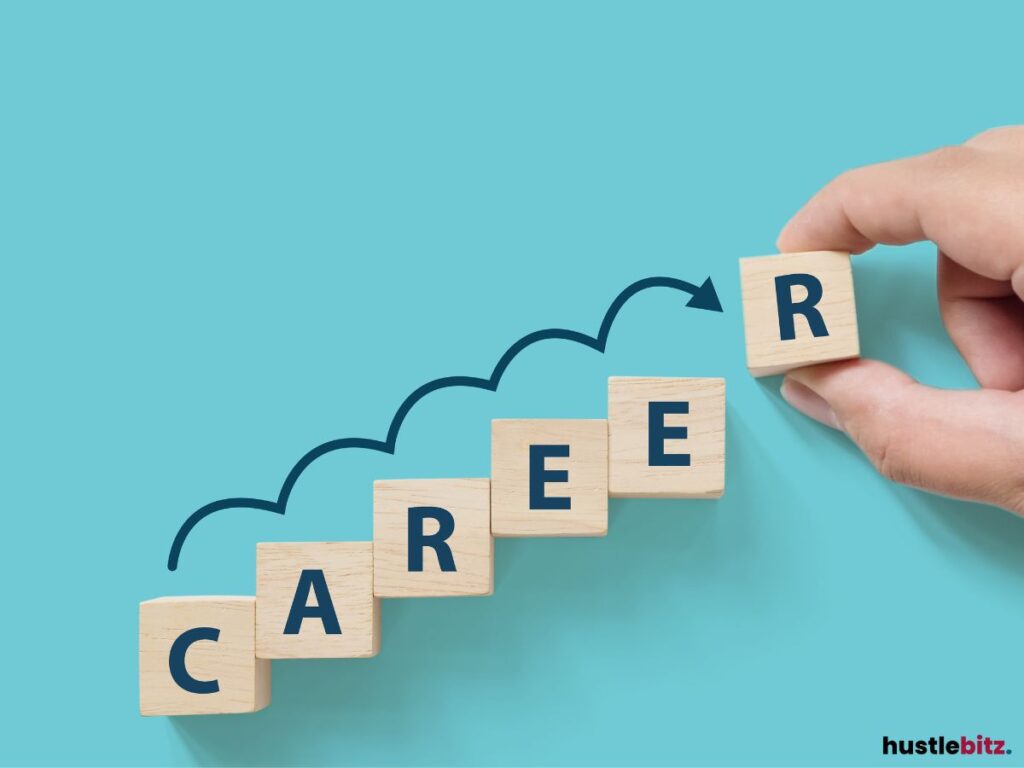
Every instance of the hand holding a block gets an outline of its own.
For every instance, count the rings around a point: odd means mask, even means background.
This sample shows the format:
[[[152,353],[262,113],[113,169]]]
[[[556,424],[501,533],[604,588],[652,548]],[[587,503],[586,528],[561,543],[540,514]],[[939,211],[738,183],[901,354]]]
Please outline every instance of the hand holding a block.
[[[859,349],[852,271],[848,253],[832,250],[740,259],[740,268],[748,367],[754,376],[773,375],[806,365],[857,357]]]
[[[780,250],[804,252],[832,248],[859,254],[879,243],[900,245],[929,239],[939,247],[938,290],[940,308],[946,329],[983,389],[971,391],[951,391],[928,388],[888,365],[864,359],[790,370],[781,393],[795,408],[830,426],[846,431],[886,477],[937,493],[989,503],[1024,515],[1024,219],[1024,126],[987,131],[961,146],[848,172],[825,187],[784,228],[778,242]],[[822,276],[810,263],[805,272]],[[798,338],[804,318],[796,318]],[[835,358],[817,357],[802,365]],[[799,259],[791,253],[778,259]]]

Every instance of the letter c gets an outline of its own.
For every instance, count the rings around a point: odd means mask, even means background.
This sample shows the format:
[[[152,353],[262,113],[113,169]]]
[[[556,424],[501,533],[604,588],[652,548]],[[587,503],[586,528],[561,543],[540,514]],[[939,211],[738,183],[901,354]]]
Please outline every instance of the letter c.
[[[184,690],[190,693],[201,694],[217,693],[219,689],[219,683],[216,679],[205,681],[195,679],[187,670],[185,664],[185,654],[193,643],[204,640],[216,642],[219,638],[220,629],[210,627],[197,627],[185,631],[176,638],[171,647],[169,655],[169,667],[170,673],[175,683]]]

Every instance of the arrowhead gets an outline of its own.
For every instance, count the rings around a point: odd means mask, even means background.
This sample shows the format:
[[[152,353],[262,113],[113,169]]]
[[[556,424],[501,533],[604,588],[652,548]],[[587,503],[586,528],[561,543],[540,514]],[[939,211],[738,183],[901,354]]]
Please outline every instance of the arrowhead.
[[[693,293],[692,298],[687,302],[686,306],[688,307],[717,312],[723,312],[716,290],[710,277]]]

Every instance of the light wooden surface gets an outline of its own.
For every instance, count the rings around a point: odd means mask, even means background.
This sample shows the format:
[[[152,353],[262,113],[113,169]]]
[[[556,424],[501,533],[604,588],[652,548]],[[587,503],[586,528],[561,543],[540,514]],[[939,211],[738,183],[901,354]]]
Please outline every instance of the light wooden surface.
[[[253,712],[270,704],[271,677],[270,661],[255,658],[255,597],[197,596],[193,597],[167,597],[140,603],[139,658],[140,709],[142,715],[219,714]],[[199,694],[185,691],[174,682],[169,670],[169,652],[174,642],[184,631],[198,627],[212,627],[220,630],[218,641],[200,640],[191,645],[185,655],[185,665],[189,675],[198,680],[218,680],[219,690],[213,693]]]
[[[380,643],[379,601],[373,595],[373,542],[313,542],[309,543],[257,543],[256,655],[260,658],[345,658],[370,657],[378,654]],[[321,570],[342,634],[328,634],[321,618],[304,618],[297,634],[285,634],[284,629],[295,598],[301,572],[306,569]],[[311,588],[305,598],[304,605],[317,605],[317,594]]]
[[[490,480],[485,479],[468,479],[377,480],[374,484],[373,528],[374,532],[374,594],[379,597],[412,597],[488,595],[493,591],[493,540],[490,530]],[[456,572],[442,572],[435,550],[426,546],[423,551],[423,572],[408,571],[408,509],[415,506],[441,507],[449,511],[455,520],[454,533],[445,541],[452,551]],[[424,524],[424,534],[437,532],[437,523],[428,519]]]
[[[609,492],[612,497],[716,498],[723,494],[725,482],[725,380],[721,378],[675,378],[611,377],[609,381]],[[653,402],[688,402],[689,414],[667,414],[664,419],[665,427],[687,427],[687,438],[683,440],[669,439],[664,442],[664,453],[669,454],[689,453],[691,466],[651,466],[649,462],[649,404]]]
[[[500,419],[492,421],[491,500],[491,529],[494,536],[604,536],[608,531],[608,429],[606,420],[570,419]],[[545,495],[549,497],[569,497],[571,509],[530,509],[530,476],[529,457],[531,445],[569,445],[569,457],[547,457],[544,462],[545,470],[568,470],[567,482],[546,483]]]
[[[794,368],[824,362],[857,357],[860,353],[851,261],[847,252],[819,251],[739,259],[748,368],[754,376],[776,375]],[[816,306],[829,332],[828,336],[815,337],[806,319],[798,314],[794,319],[795,339],[781,340],[780,335],[775,278],[794,273],[811,274],[822,283],[822,298]],[[798,301],[806,295],[805,289],[793,288],[794,299]]]

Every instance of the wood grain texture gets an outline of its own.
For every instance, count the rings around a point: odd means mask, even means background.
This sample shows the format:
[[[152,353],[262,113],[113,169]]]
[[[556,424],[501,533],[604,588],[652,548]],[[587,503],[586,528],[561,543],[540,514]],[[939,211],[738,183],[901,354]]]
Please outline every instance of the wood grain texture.
[[[748,369],[756,377],[780,374],[791,369],[813,364],[857,357],[860,353],[851,261],[848,252],[818,251],[739,259]],[[829,332],[828,336],[815,337],[809,324],[803,316],[797,315],[794,319],[795,339],[781,340],[774,278],[795,273],[805,273],[815,276],[822,284],[822,298],[816,306]],[[805,291],[793,298],[798,301],[807,295]]]
[[[140,603],[139,636],[139,663],[140,709],[142,715],[178,715],[244,713],[262,709],[270,703],[271,679],[270,661],[255,658],[255,597],[197,596],[193,597],[167,597]],[[174,682],[169,672],[169,652],[174,642],[184,631],[199,627],[212,627],[221,630],[217,641],[201,640],[191,645],[184,656],[187,672],[197,680],[218,680],[219,690],[213,693],[198,694],[185,691]]]
[[[307,543],[258,543],[257,550],[256,655],[260,658],[363,658],[377,655],[380,645],[379,601],[373,595],[373,542],[311,542]],[[285,634],[284,630],[295,596],[301,572],[306,569],[322,570],[341,634],[328,634],[322,619],[312,617],[303,619],[297,634]],[[317,605],[316,592],[309,591],[305,605]]]
[[[725,484],[725,380],[720,378],[673,378],[611,377],[609,381],[609,492],[612,497],[716,498],[723,495]],[[649,402],[688,402],[689,414],[668,414],[663,422],[669,427],[687,427],[686,440],[664,440],[664,453],[689,453],[691,466],[651,466],[649,462]]]
[[[491,500],[491,528],[494,536],[604,536],[608,527],[608,429],[606,420],[570,419],[499,419],[492,421]],[[548,457],[543,464],[547,470],[567,470],[569,479],[564,483],[548,483],[545,488],[545,496],[570,498],[571,509],[531,509],[529,454],[531,445],[569,445],[569,457]]]
[[[493,540],[490,530],[490,480],[485,479],[468,479],[378,480],[374,484],[374,594],[379,597],[415,597],[489,595],[493,592]],[[434,549],[425,546],[423,553],[423,571],[409,571],[408,538],[408,509],[415,506],[440,507],[449,511],[455,520],[454,532],[446,541],[452,552],[456,571],[443,573]],[[423,532],[428,535],[437,531],[437,524],[429,519]]]

